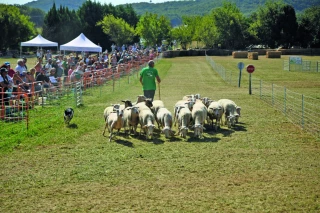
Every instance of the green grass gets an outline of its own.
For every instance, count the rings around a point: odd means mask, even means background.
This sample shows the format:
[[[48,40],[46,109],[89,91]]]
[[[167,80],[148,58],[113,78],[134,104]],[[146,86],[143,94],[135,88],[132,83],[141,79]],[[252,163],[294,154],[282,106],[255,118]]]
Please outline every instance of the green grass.
[[[163,59],[155,64],[162,78],[161,89],[161,99],[169,110],[173,110],[174,103],[185,95],[198,93],[215,99],[228,98],[233,100],[242,107],[242,116],[238,125],[232,129],[227,129],[224,125],[217,133],[208,127],[203,139],[193,139],[191,131],[186,142],[176,136],[169,142],[156,130],[155,139],[147,141],[142,137],[125,137],[122,133],[111,142],[102,135],[104,124],[102,113],[105,107],[124,99],[135,100],[136,95],[141,94],[141,87],[136,77],[132,77],[129,85],[126,78],[117,83],[114,93],[110,85],[94,89],[84,94],[84,106],[75,109],[75,116],[71,123],[71,128],[67,128],[63,123],[62,112],[69,102],[63,103],[59,106],[40,108],[31,112],[29,129],[27,132],[25,123],[1,123],[0,150],[0,212],[170,212],[320,212],[320,146],[319,139],[301,130],[290,122],[279,112],[258,98],[256,94],[248,95],[247,88],[237,88],[225,83],[206,61],[205,57],[183,57],[171,59]],[[256,63],[261,63],[254,74],[269,81],[277,74],[277,84],[285,86],[287,82],[296,81],[289,89],[313,95],[314,84],[306,84],[307,75],[299,80],[289,74],[300,76],[299,73],[288,73],[268,61],[259,59]],[[212,57],[215,61],[220,63],[237,73],[236,63],[240,62],[229,57]],[[314,81],[319,83],[319,75],[308,73]],[[301,89],[302,83],[306,87]]]

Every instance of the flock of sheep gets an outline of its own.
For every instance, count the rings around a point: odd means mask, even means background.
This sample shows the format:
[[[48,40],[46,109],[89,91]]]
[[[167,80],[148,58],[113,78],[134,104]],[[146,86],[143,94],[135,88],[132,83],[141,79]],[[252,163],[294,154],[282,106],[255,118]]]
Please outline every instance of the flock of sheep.
[[[122,100],[123,104],[114,104],[105,108],[104,112],[105,126],[103,133],[104,136],[107,128],[110,134],[109,137],[109,141],[111,141],[115,129],[118,133],[123,128],[126,135],[132,133],[136,136],[137,132],[137,127],[140,123],[140,137],[143,131],[147,139],[152,139],[156,122],[159,130],[168,138],[172,137],[174,134],[171,127],[178,125],[178,130],[177,134],[183,138],[186,138],[189,129],[193,129],[195,138],[202,138],[203,131],[205,130],[204,123],[210,124],[217,132],[218,125],[222,125],[222,118],[224,114],[225,124],[230,128],[237,123],[240,116],[241,108],[236,105],[234,101],[227,99],[222,99],[215,101],[207,97],[201,98],[199,93],[194,95],[186,95],[174,105],[174,115],[164,106],[163,101],[159,100],[152,101],[144,96],[142,95],[137,96],[137,100],[134,104],[129,100]]]

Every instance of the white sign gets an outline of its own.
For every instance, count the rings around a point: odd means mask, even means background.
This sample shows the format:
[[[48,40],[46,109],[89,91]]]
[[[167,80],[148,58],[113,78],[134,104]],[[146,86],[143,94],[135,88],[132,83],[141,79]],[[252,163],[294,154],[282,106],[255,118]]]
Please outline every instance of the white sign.
[[[302,57],[300,56],[290,56],[289,59],[289,63],[292,64],[302,65]]]

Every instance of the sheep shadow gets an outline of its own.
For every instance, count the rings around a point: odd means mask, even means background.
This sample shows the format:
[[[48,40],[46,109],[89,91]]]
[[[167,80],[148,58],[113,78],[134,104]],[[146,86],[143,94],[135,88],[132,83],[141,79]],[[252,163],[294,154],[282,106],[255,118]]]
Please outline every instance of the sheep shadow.
[[[133,143],[127,140],[117,139],[115,139],[114,142],[116,142],[116,143],[127,147],[134,148]]]

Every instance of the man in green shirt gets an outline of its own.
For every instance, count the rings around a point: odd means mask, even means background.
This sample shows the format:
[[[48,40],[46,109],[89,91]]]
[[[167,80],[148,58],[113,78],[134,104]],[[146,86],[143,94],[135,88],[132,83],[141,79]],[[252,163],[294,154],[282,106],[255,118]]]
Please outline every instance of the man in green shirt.
[[[151,59],[148,63],[148,67],[142,69],[140,73],[140,81],[143,87],[144,95],[147,98],[151,98],[153,102],[153,99],[155,94],[156,86],[155,79],[157,79],[157,82],[160,83],[161,81],[160,77],[159,77],[157,69],[154,68],[154,61],[152,60]]]

